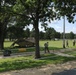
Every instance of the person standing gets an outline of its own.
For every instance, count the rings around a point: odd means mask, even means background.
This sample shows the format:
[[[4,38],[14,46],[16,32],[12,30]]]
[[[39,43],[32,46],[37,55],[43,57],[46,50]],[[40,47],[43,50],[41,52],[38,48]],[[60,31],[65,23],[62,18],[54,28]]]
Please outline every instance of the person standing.
[[[47,50],[49,54],[50,52],[48,48],[48,43],[47,41],[44,45],[44,50],[46,54],[46,52]]]
[[[66,40],[66,47],[69,47],[68,40]]]
[[[73,46],[75,46],[75,40],[73,40]]]

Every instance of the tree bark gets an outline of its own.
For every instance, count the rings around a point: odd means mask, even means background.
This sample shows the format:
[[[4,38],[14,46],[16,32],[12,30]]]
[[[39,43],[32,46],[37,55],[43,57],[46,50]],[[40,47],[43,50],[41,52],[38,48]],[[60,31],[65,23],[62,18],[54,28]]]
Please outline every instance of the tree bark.
[[[35,20],[34,22],[35,34],[35,45],[36,43],[35,49],[36,47],[35,54],[35,58],[37,58],[35,59],[40,58],[40,54],[39,41],[39,31],[38,24],[38,20]]]
[[[3,45],[4,41],[4,25],[0,25],[0,49],[2,50],[4,47],[4,43]],[[1,23],[0,22],[0,24],[1,24]]]
[[[8,22],[8,18],[10,17],[6,17],[3,22],[0,22],[0,49],[1,51],[4,47],[4,40],[6,35],[6,31]]]

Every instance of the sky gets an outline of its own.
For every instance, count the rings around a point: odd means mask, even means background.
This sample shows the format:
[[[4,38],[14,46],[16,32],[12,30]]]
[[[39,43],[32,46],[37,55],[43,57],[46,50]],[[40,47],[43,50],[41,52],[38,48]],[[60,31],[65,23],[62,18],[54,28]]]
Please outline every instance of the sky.
[[[53,23],[48,23],[48,27],[52,27],[53,28],[58,32],[62,33],[63,31],[63,24],[64,26],[63,21],[64,23],[63,19],[63,17],[61,20],[57,20],[52,22]],[[72,31],[74,33],[76,33],[76,21],[73,25],[73,23],[69,23],[67,19],[65,17],[65,33],[68,33]]]
[[[62,20],[57,20],[50,22],[52,23],[46,22],[48,23],[48,27],[52,27],[53,28],[58,32],[62,33],[63,31],[63,18],[60,19]],[[76,34],[76,21],[73,25],[73,23],[69,23],[67,19],[65,17],[65,33],[69,33],[72,32]],[[44,31],[44,28],[41,28],[41,24],[39,22],[39,29],[40,31]],[[32,26],[28,27],[31,29],[32,29]],[[75,18],[76,18],[76,17],[75,16]]]

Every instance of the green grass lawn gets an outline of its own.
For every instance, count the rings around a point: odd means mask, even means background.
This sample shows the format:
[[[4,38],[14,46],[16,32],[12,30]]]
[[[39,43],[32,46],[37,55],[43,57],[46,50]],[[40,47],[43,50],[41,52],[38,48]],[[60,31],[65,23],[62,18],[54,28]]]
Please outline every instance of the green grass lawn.
[[[49,50],[58,50],[63,48],[63,41],[61,40],[55,41],[51,40],[53,41],[49,40],[47,40],[41,41],[41,39],[39,43],[40,45],[40,50],[44,50],[44,44],[45,42],[49,42]],[[13,49],[10,47],[13,42],[7,41],[5,41],[4,44],[5,49],[11,49],[13,51],[11,52],[15,52],[14,53],[19,51],[20,48],[13,48]],[[73,46],[72,44],[72,40],[68,40],[69,44],[69,48],[76,48],[76,46]],[[27,53],[28,52],[31,51],[35,51],[35,50],[34,46],[33,48],[26,48]]]
[[[62,40],[56,41],[47,40],[41,41],[40,39],[40,43],[39,41],[40,44],[40,47],[44,47],[44,43],[47,42],[49,42],[49,47],[60,48],[64,47],[63,46],[63,41]],[[13,42],[7,41],[4,42],[4,47],[10,47]],[[74,48],[72,44],[73,44],[73,41],[72,40],[68,40],[69,46],[70,48]],[[76,47],[76,46],[75,45],[75,47]]]
[[[43,65],[51,64],[55,64],[62,63],[73,60],[76,60],[76,58],[74,57],[64,57],[53,54],[45,54],[41,55],[41,58],[39,59],[34,59],[34,56],[19,57],[11,58],[0,59],[0,72],[8,71],[13,70],[23,69],[26,68],[39,67]],[[62,47],[62,41],[61,40],[59,41],[49,41],[48,39],[49,45],[49,49],[52,49],[50,50],[55,49],[61,49]],[[14,42],[4,42],[4,45],[5,49],[10,49],[10,45]],[[41,50],[43,50],[44,44],[44,43],[48,41],[40,41],[40,46]],[[76,46],[74,47],[72,46],[72,42],[73,41],[69,40],[69,47],[72,48],[76,48]],[[35,48],[27,48],[26,52],[27,51],[35,51]],[[14,48],[12,49],[15,54],[16,50],[18,53],[19,48]]]
[[[67,54],[71,55],[76,56],[76,50],[74,51],[69,51],[63,52],[66,54]]]
[[[5,48],[10,47],[13,42],[11,41],[6,41],[5,40],[4,45]]]
[[[44,41],[40,41],[40,46],[43,47],[44,47],[44,43],[47,42],[49,43],[49,47],[53,47],[62,48],[62,41],[60,40],[61,41],[56,41],[46,40]]]
[[[62,63],[73,60],[76,60],[76,58],[72,58],[66,57],[58,56],[54,54],[43,54],[45,55],[41,55],[41,59],[34,59],[34,56],[24,57],[17,57],[13,58],[15,57],[11,58],[0,59],[0,72],[8,71],[13,70],[17,70],[27,68],[39,67],[43,65],[51,64],[55,64]],[[45,59],[45,57],[46,57],[46,58]]]
[[[49,42],[49,47],[52,47],[52,48],[63,48],[63,40],[58,40],[58,41],[51,41],[51,40],[40,41],[40,47],[44,47],[44,44],[45,42]],[[68,40],[68,43],[69,43],[69,48],[76,48],[76,46],[73,46],[73,41],[72,40]],[[65,45],[67,45],[65,44]],[[65,42],[66,43],[66,42]]]

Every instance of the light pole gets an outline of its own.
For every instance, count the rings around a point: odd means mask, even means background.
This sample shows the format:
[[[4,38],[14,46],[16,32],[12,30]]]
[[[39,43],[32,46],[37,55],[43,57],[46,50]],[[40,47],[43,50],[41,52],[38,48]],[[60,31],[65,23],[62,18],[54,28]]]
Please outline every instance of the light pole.
[[[63,16],[63,48],[65,48],[65,16]]]

